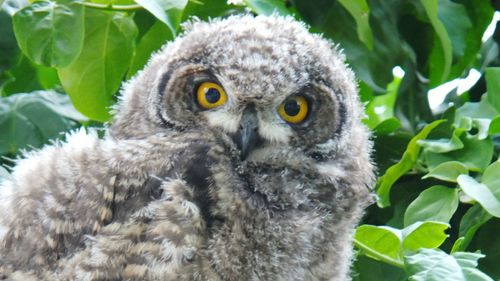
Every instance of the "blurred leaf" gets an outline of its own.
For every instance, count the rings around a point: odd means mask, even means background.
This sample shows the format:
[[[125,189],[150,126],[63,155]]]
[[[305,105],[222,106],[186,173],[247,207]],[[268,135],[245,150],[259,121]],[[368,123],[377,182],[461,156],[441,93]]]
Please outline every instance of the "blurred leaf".
[[[405,272],[401,269],[373,259],[368,258],[364,256],[358,256],[354,263],[354,270],[356,275],[353,277],[353,281],[405,281],[407,280]]]
[[[447,223],[428,221],[423,222],[419,221],[410,225],[402,230],[403,238],[403,249],[406,251],[412,251],[417,250],[423,248],[437,248],[445,241],[448,236],[443,232],[450,227]]]
[[[465,49],[460,48],[460,53],[458,53],[458,61],[452,66],[450,78],[461,77],[468,67],[472,66],[476,60],[482,44],[481,39],[487,27],[490,23],[493,17],[494,11],[489,1],[479,1],[459,0],[458,2],[464,6],[457,9],[464,9],[468,16],[466,16],[461,12],[459,12],[459,16],[453,13],[456,10],[448,10],[441,14],[440,17],[445,25],[450,34],[451,39],[453,43],[455,54],[458,49],[456,46],[458,40],[454,39],[456,33],[460,37],[465,35]],[[459,27],[470,20],[471,24],[470,27],[465,29]],[[448,3],[452,3],[456,5],[454,2],[449,1]]]
[[[417,143],[418,140],[426,138],[429,133],[437,126],[446,120],[437,120],[430,124],[429,124],[422,129],[421,132],[411,139],[400,161],[396,164],[390,167],[385,173],[385,174],[378,179],[376,189],[379,196],[377,202],[380,207],[386,207],[390,205],[389,197],[391,188],[396,181],[407,172],[412,168],[416,161],[420,151],[420,147]]]
[[[150,58],[153,52],[159,50],[168,40],[172,40],[173,36],[171,32],[160,22],[156,22],[147,32],[141,39],[138,45],[129,70],[128,69],[127,77],[130,78],[140,70],[143,68]]]
[[[349,12],[356,22],[356,26],[357,34],[360,40],[367,46],[369,50],[373,50],[373,36],[369,21],[369,8],[365,0],[339,0],[339,3]]]
[[[463,56],[466,48],[466,40],[467,34],[472,30],[472,24],[465,8],[463,5],[449,0],[438,0],[438,13],[439,19],[443,24],[451,41],[452,50],[454,58],[459,58]]]
[[[286,7],[284,1],[278,0],[244,0],[245,4],[253,11],[258,14],[265,15],[270,15],[274,12],[276,12],[281,15],[289,15],[290,13]]]
[[[480,204],[476,204],[470,208],[465,214],[462,218],[460,222],[459,232],[459,236],[463,238],[455,248],[456,248],[456,251],[465,251],[474,236],[476,232],[481,226],[492,218],[490,214],[484,210]]]
[[[405,258],[406,270],[410,276],[409,280],[420,281],[440,281],[444,280],[463,281],[494,281],[491,278],[477,269],[477,260],[485,256],[483,255],[475,253],[456,252],[451,255],[449,255],[440,250],[432,249],[421,249],[418,253],[406,256]]]
[[[452,63],[452,43],[445,27],[439,16],[439,4],[449,0],[441,0],[437,1],[433,0],[420,0],[420,2],[424,8],[427,16],[436,33],[437,39],[433,48],[429,62],[430,71],[430,87],[434,87],[447,80],[449,75]]]
[[[52,1],[42,0],[37,1],[17,12],[13,17],[14,29],[17,40],[20,47],[27,57],[39,64],[56,67],[63,67],[68,65],[75,60],[82,49],[84,34],[84,17],[83,6],[72,1],[66,1],[60,0],[56,2]]]
[[[457,177],[462,174],[468,174],[468,170],[466,166],[460,162],[456,161],[450,161],[448,162],[444,162],[438,165],[431,170],[422,178],[424,179],[432,177],[445,181],[452,182],[457,182]]]
[[[4,81],[5,77],[4,76],[5,71],[12,67],[17,59],[17,55],[19,51],[15,37],[13,32],[12,21],[11,17],[4,11],[0,9],[0,34],[3,36],[0,36],[0,88]]]
[[[58,69],[59,77],[64,88],[67,92],[76,108],[85,115],[94,120],[105,121],[109,119],[109,107],[113,102],[112,96],[118,90],[122,79],[129,65],[135,48],[134,43],[137,29],[132,19],[124,14],[105,12],[93,9],[87,9],[85,17],[86,27],[86,35],[83,49],[78,58],[68,67]]]
[[[386,119],[378,124],[373,130],[374,131],[376,135],[380,136],[381,135],[387,135],[393,133],[401,127],[401,123],[400,122],[397,118],[393,117]]]
[[[68,97],[54,92],[44,92],[40,91],[26,94],[17,94],[7,97],[0,97],[0,131],[3,132],[0,136],[0,155],[8,153],[14,154],[20,149],[30,146],[38,147],[52,139],[56,139],[60,133],[75,127],[76,123],[64,116],[76,119],[82,117],[76,111],[71,104]]]
[[[500,233],[500,218],[492,218],[483,225],[478,231],[475,236],[473,241],[471,242],[470,251],[481,251],[482,255],[483,254],[487,256],[479,261],[479,268],[484,272],[497,281],[500,280],[500,267],[498,266],[498,262],[500,259],[500,251],[497,249],[500,249],[500,236],[497,234]]]
[[[6,78],[7,78],[3,85],[1,85],[4,95],[8,95],[16,93],[25,92],[29,92],[42,89],[43,87],[38,80],[37,75],[36,68],[33,64],[28,58],[21,54],[18,55],[17,61],[5,74]]]
[[[177,34],[177,30],[181,21],[183,12],[189,0],[134,0],[136,2],[147,10],[162,22],[166,24],[174,36]]]
[[[500,217],[500,176],[500,162],[495,162],[484,171],[481,182],[480,184],[473,178],[466,175],[462,175],[458,177],[458,182],[463,191],[479,203],[487,211],[492,215],[496,217]]]
[[[488,93],[487,98],[488,102],[495,108],[496,112],[500,112],[500,67],[492,67],[486,69],[486,73],[487,89]]]
[[[407,226],[411,225],[417,222],[434,221],[448,223],[458,207],[459,201],[458,189],[437,185],[424,190],[408,207],[405,213],[404,220],[404,225]]]
[[[394,108],[401,79],[402,78],[395,77],[393,81],[387,86],[387,93],[383,95],[375,96],[369,103],[366,107],[365,111],[367,118],[362,120],[370,129],[374,129],[386,120],[394,118]],[[394,126],[394,121],[388,121],[391,122],[391,126]]]

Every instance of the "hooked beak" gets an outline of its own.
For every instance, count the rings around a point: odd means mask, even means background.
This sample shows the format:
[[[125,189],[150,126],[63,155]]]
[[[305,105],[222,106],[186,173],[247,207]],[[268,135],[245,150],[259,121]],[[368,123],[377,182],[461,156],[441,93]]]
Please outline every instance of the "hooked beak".
[[[240,151],[240,159],[245,160],[248,155],[253,149],[261,144],[262,140],[258,132],[258,125],[257,114],[254,106],[248,106],[244,111],[242,115],[238,131],[233,135],[233,140]]]

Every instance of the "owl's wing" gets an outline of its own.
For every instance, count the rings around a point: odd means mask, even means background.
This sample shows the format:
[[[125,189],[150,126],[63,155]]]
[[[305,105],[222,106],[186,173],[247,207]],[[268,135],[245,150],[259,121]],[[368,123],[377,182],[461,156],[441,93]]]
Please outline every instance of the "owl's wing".
[[[109,258],[120,247],[130,246],[134,240],[147,234],[151,236],[149,240],[160,239],[158,243],[169,249],[166,240],[161,240],[161,233],[167,231],[175,233],[175,213],[171,214],[171,220],[154,224],[154,220],[167,216],[173,202],[186,202],[180,210],[195,210],[183,197],[171,202],[166,199],[152,200],[152,194],[144,193],[150,176],[159,175],[171,168],[196,137],[183,136],[181,142],[174,138],[152,137],[146,140],[120,141],[98,139],[97,134],[88,134],[83,130],[68,137],[67,143],[53,145],[28,155],[26,159],[19,161],[12,174],[12,179],[3,183],[0,207],[0,277],[18,280],[29,280],[29,278],[53,280],[54,272],[64,271],[72,261],[80,264],[80,272],[99,272],[91,268],[99,268],[99,262],[106,263],[105,252]],[[138,245],[136,251],[141,251],[141,247],[149,247],[145,245]],[[82,259],[86,254],[89,259],[85,264]],[[140,267],[140,262],[127,261]],[[113,258],[112,263],[124,265]],[[115,209],[120,209],[119,215],[114,213]],[[197,228],[191,222],[188,227]],[[168,259],[169,255],[165,254],[162,259]]]

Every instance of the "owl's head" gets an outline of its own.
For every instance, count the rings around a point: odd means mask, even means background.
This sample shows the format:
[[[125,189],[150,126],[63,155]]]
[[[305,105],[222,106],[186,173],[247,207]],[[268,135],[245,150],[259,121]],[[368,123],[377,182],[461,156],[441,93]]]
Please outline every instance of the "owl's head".
[[[372,172],[369,156],[370,145],[368,132],[360,122],[363,110],[357,96],[357,89],[353,73],[346,65],[344,55],[330,42],[317,35],[311,34],[304,25],[289,17],[270,16],[234,16],[226,19],[207,22],[194,21],[186,25],[184,34],[165,46],[152,57],[147,67],[126,85],[110,133],[117,138],[143,138],[157,133],[196,131],[216,135],[231,142],[229,153],[242,162],[270,165],[274,168],[311,169],[335,181],[342,181],[343,173],[348,170],[350,179],[362,187],[371,180]]]

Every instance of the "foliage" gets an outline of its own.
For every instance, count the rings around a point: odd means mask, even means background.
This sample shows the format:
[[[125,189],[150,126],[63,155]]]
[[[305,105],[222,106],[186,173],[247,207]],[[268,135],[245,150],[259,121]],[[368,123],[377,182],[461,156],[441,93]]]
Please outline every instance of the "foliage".
[[[498,159],[500,148],[500,76],[498,49],[500,31],[483,43],[481,37],[492,19],[497,1],[450,0],[425,0],[407,1],[387,0],[317,1],[245,0],[239,5],[228,4],[223,0],[37,0],[30,3],[25,0],[0,0],[0,50],[0,154],[5,165],[23,149],[38,147],[80,125],[98,126],[109,119],[109,108],[114,102],[121,83],[142,68],[153,51],[182,32],[180,23],[194,16],[203,19],[251,11],[257,14],[289,14],[310,24],[312,32],[320,32],[344,48],[347,59],[359,78],[361,99],[366,105],[366,123],[374,132],[375,158],[380,176],[374,189],[378,196],[377,204],[370,207],[362,225],[357,229],[354,239],[358,251],[353,274],[354,280],[498,280],[500,276],[498,261],[500,257],[500,180],[500,163]],[[457,78],[465,77],[472,68],[481,73],[481,78],[470,90],[460,95],[455,88],[447,94],[440,106],[431,109],[428,101],[430,89]],[[392,73],[394,66],[400,66],[405,72],[403,77]],[[0,167],[0,178],[9,176],[7,169]]]

